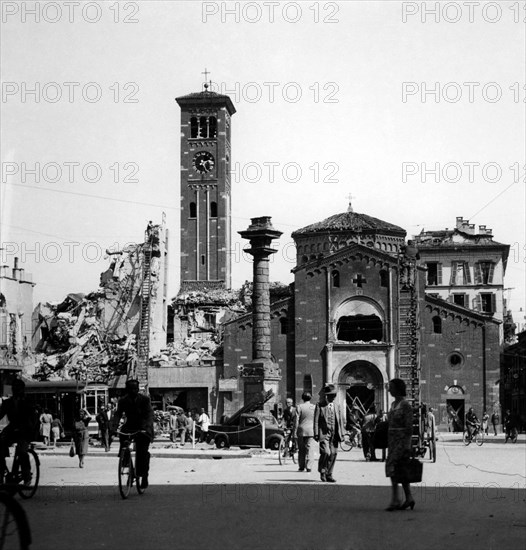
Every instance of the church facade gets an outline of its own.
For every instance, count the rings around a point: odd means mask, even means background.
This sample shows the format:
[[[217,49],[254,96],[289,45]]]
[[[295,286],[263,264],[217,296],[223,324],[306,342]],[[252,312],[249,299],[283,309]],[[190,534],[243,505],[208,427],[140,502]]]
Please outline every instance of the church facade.
[[[272,324],[271,337],[273,358],[281,368],[280,400],[291,397],[298,403],[303,391],[310,391],[316,396],[326,382],[334,383],[338,390],[338,399],[343,406],[358,403],[367,410],[372,404],[385,411],[389,405],[388,380],[402,375],[405,349],[403,342],[409,314],[405,306],[400,251],[405,246],[405,229],[367,215],[354,212],[350,209],[292,233],[297,249],[297,264],[293,271],[292,295],[271,305]],[[417,266],[413,291],[415,298],[414,352],[420,368],[419,381],[421,400],[436,409],[438,423],[447,426],[449,417],[454,415],[462,421],[469,405],[479,413],[498,407],[499,353],[499,321],[486,315],[426,294],[426,267]],[[243,404],[247,393],[238,367],[250,359],[251,320],[248,314],[225,325],[224,360],[224,378],[229,379],[234,390],[224,396],[224,411],[227,415]]]

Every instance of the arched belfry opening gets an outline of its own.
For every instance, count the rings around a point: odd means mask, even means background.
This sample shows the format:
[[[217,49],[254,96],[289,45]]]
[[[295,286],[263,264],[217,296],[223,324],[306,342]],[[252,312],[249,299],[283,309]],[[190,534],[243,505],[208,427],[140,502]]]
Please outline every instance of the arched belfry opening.
[[[354,404],[362,411],[367,411],[374,405],[377,410],[383,409],[385,385],[386,381],[384,380],[381,371],[372,363],[365,360],[357,360],[349,363],[342,369],[339,378],[339,387],[345,388],[347,409],[348,416]]]
[[[341,304],[337,309],[334,322],[335,339],[342,342],[376,343],[385,341],[384,332],[384,315],[378,305],[371,300],[360,298],[353,298]]]

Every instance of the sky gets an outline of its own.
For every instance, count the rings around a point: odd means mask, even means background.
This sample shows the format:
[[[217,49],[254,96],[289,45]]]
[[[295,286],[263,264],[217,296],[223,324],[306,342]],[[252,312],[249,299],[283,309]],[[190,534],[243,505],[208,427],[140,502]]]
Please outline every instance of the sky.
[[[354,210],[404,227],[409,237],[424,230],[453,228],[457,216],[493,229],[495,241],[511,245],[505,281],[506,294],[515,319],[524,328],[526,304],[525,128],[526,124],[525,28],[519,2],[469,4],[450,1],[433,14],[436,2],[310,2],[186,2],[180,1],[94,2],[2,2],[0,53],[2,86],[0,148],[2,167],[0,197],[2,264],[12,265],[15,255],[33,277],[35,302],[61,300],[67,293],[96,291],[100,272],[106,269],[105,251],[143,240],[147,222],[160,223],[164,214],[170,234],[169,298],[177,294],[179,282],[179,194],[180,112],[174,97],[201,90],[206,68],[213,90],[230,95],[237,111],[232,120],[232,174],[233,288],[252,278],[250,258],[241,254],[244,243],[237,232],[247,228],[252,217],[271,216],[275,228],[283,232],[271,265],[271,279],[289,284],[295,257],[290,234],[297,229],[346,210],[350,199]]]

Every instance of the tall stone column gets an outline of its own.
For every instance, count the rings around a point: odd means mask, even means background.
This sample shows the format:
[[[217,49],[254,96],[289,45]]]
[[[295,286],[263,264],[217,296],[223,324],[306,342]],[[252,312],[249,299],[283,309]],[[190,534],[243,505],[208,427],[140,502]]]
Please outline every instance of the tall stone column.
[[[271,388],[276,396],[268,402],[265,410],[269,410],[273,405],[278,397],[279,383],[281,379],[278,366],[272,362],[271,355],[270,291],[269,286],[269,257],[277,251],[270,246],[273,239],[279,238],[283,233],[273,228],[270,217],[251,218],[251,224],[247,230],[239,232],[242,238],[249,240],[250,248],[244,250],[254,257],[253,270],[253,282],[252,305],[253,309],[252,346],[252,362],[244,366],[245,380],[253,385],[260,384],[262,390],[267,391]]]

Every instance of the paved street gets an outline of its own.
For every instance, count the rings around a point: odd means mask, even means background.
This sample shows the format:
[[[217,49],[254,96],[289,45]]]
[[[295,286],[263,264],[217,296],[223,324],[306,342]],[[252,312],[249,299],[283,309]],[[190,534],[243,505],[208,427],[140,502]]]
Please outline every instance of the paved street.
[[[389,488],[382,463],[365,463],[358,448],[348,453],[340,452],[335,470],[336,484],[322,484],[315,473],[299,473],[295,464],[280,466],[276,454],[255,452],[251,458],[220,458],[216,452],[201,451],[209,459],[161,458],[169,449],[157,449],[151,462],[150,487],[142,497],[134,491],[127,501],[121,501],[116,484],[117,458],[100,453],[88,455],[85,469],[78,469],[78,460],[63,453],[42,452],[41,486],[33,500],[24,503],[31,524],[35,549],[163,548],[206,549],[269,548],[366,550],[379,548],[398,549],[523,548],[526,544],[526,443],[524,435],[516,445],[490,439],[481,447],[462,445],[459,436],[448,435],[439,443],[437,464],[424,461],[424,483],[414,486],[416,510],[390,513],[383,511],[389,500]]]

